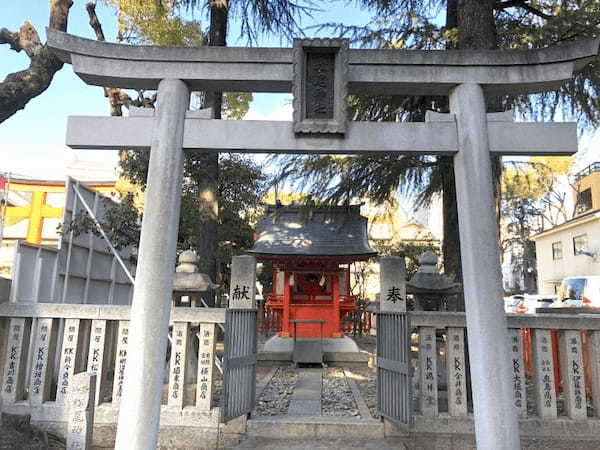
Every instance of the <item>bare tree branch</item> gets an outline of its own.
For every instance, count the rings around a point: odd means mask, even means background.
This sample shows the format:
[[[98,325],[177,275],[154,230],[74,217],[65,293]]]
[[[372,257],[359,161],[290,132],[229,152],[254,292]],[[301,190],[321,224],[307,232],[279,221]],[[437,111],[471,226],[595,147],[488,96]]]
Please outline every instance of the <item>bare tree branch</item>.
[[[11,49],[17,51],[15,52],[19,52],[22,50],[19,33],[11,31],[3,27],[0,31],[0,44],[10,44]]]
[[[519,8],[526,10],[526,11],[546,20],[550,20],[554,18],[552,15],[547,14],[540,10],[532,6],[525,1],[527,0],[507,0],[502,2],[498,2],[494,5],[494,9],[502,10],[514,7]]]
[[[4,28],[0,30],[0,44],[9,44],[12,49],[18,52],[22,50],[30,57],[30,64],[27,69],[7,75],[4,81],[0,83],[0,124],[26,106],[29,101],[39,95],[47,89],[51,82],[55,73],[62,68],[63,64],[46,45],[41,44],[37,31],[30,22],[26,21],[17,32],[12,32]],[[73,0],[50,0],[51,6],[49,24],[49,28],[61,31],[66,31],[69,10],[73,3]]]
[[[149,98],[144,97],[142,90],[139,93],[138,99],[133,100],[126,92],[118,88],[104,87],[105,98],[108,98],[111,112],[111,116],[122,116],[122,107],[124,106],[129,107],[130,105],[146,107],[153,107],[155,101],[155,97]],[[101,23],[98,18],[95,9],[96,5],[95,2],[88,2],[85,6],[90,20],[89,23],[95,33],[97,40],[101,41],[105,41],[105,37]]]

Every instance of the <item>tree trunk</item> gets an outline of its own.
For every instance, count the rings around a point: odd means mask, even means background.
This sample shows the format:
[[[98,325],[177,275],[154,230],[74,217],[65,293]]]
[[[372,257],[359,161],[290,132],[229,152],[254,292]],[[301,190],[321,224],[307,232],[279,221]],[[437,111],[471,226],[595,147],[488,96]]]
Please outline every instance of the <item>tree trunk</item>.
[[[206,176],[201,179],[197,180],[199,191],[199,206],[200,218],[198,248],[200,260],[200,270],[208,274],[214,282],[218,280],[217,260],[218,244],[218,216],[219,212],[218,185],[219,170],[218,161],[218,152],[200,154],[200,161],[206,169]],[[228,13],[227,2],[213,0],[209,0],[210,10],[209,46],[226,46]],[[213,118],[221,120],[222,98],[222,92],[206,92],[204,107],[213,107]]]
[[[462,266],[456,194],[453,160],[453,156],[443,156],[438,158],[438,162],[442,174],[443,186],[443,230],[444,232],[442,250],[444,265],[444,273],[456,282],[462,283]],[[446,29],[452,29],[458,26],[458,0],[448,0],[447,6]],[[455,309],[457,311],[464,311],[464,297],[458,294]],[[448,48],[455,48],[455,42],[449,42]]]
[[[40,42],[37,31],[29,21],[25,21],[17,33],[4,28],[0,29],[0,44],[9,44],[12,49],[18,52],[23,50],[30,57],[30,66],[25,70],[9,74],[0,85],[0,124],[26,106],[29,101],[44,92],[49,86],[55,73],[62,68],[63,64],[48,47]],[[52,0],[49,21],[49,28],[61,31],[66,31],[69,11],[73,0]]]
[[[497,37],[493,11],[495,0],[458,0],[457,16],[458,26],[458,49],[487,50],[497,49]]]
[[[448,0],[446,26],[447,30],[458,27],[458,40],[456,44],[459,49],[471,49],[476,50],[497,48],[497,38],[493,12],[494,0]],[[462,265],[461,261],[458,217],[456,200],[455,183],[452,157],[440,157],[439,162],[442,170],[443,182],[444,241],[442,246],[445,273],[457,282],[462,282]],[[494,179],[494,190],[498,213],[500,200],[501,161],[500,157],[494,157],[491,162]],[[494,111],[501,110],[501,103],[499,99],[488,99],[488,108]],[[464,299],[459,298],[457,305],[457,311],[464,311]],[[453,47],[455,43],[450,43],[449,48]]]

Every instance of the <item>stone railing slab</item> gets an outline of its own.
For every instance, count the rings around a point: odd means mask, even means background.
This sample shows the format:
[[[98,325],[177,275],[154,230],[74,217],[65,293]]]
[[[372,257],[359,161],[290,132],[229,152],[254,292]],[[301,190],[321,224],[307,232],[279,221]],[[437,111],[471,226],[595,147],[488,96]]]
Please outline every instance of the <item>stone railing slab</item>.
[[[531,328],[554,329],[587,330],[600,330],[600,315],[588,314],[547,314],[523,315],[507,314],[508,328]],[[410,313],[411,326],[417,327],[422,326],[439,328],[456,327],[465,327],[465,313],[448,312],[444,313],[419,311]]]
[[[0,317],[21,317],[52,318],[100,320],[129,320],[130,306],[86,305],[39,303],[26,304],[22,303],[1,303],[0,308]],[[198,308],[176,307],[171,309],[171,322],[212,323],[225,323],[225,309],[219,308]]]

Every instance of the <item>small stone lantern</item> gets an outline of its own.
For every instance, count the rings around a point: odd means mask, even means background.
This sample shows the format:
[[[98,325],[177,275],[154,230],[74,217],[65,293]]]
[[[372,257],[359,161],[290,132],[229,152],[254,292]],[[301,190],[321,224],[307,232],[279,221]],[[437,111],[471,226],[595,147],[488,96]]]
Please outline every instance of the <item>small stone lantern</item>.
[[[462,287],[460,283],[456,283],[446,276],[438,272],[437,267],[438,257],[433,251],[427,251],[419,256],[419,269],[407,284],[407,294],[412,294],[415,301],[415,311],[447,311],[448,296],[457,296],[461,291]]]
[[[198,263],[199,259],[195,252],[191,250],[186,250],[180,254],[178,259],[179,263],[176,269],[173,292],[173,306],[186,306],[197,307],[202,306],[201,301],[201,294],[208,291],[217,289],[219,285],[213,283],[207,274],[199,272]]]

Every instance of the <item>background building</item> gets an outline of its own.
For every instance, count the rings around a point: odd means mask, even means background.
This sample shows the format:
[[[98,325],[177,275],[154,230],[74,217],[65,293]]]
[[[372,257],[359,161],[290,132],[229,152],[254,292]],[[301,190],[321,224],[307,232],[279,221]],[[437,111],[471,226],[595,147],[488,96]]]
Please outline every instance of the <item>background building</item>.
[[[66,179],[53,180],[28,178],[24,176],[18,176],[8,173],[0,174],[0,276],[10,277],[14,258],[14,249],[18,240],[23,240],[33,244],[39,244],[51,247],[57,247],[60,239],[58,229],[62,219],[65,200]],[[105,165],[75,160],[66,170],[67,175],[81,181],[93,189],[105,195],[111,195],[116,194],[115,184],[117,179],[116,171],[113,165]]]
[[[575,214],[572,219],[533,236],[536,245],[538,280],[538,291],[542,294],[554,294],[558,286],[564,277],[579,276],[600,275],[600,162],[596,162],[576,174],[573,192],[573,196],[575,204]]]

